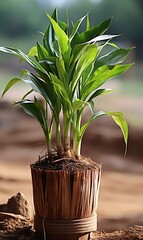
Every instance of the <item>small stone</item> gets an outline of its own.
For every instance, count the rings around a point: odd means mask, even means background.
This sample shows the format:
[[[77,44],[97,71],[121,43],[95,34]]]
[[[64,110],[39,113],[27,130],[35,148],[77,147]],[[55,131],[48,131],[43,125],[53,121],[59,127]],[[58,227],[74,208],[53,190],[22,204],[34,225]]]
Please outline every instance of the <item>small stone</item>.
[[[30,219],[31,212],[31,208],[29,203],[25,197],[23,193],[18,193],[14,196],[13,196],[8,200],[7,205],[7,211],[10,213],[19,214],[23,216],[28,219]]]

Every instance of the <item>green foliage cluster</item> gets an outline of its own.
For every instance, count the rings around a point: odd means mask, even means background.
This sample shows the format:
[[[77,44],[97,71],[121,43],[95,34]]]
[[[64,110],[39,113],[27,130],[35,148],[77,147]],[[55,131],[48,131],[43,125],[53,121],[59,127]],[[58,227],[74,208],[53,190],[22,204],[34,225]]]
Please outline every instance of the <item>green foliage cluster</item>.
[[[4,90],[3,95],[17,82],[25,82],[31,86],[31,90],[23,96],[22,100],[18,102],[27,113],[37,119],[43,130],[47,145],[47,150],[49,157],[53,154],[52,150],[53,124],[56,130],[56,154],[59,156],[74,157],[80,159],[81,151],[81,144],[83,136],[88,126],[97,118],[104,115],[111,116],[115,122],[121,129],[123,133],[125,143],[127,144],[128,134],[128,126],[121,112],[113,112],[95,111],[96,101],[96,97],[106,94],[112,91],[111,89],[100,88],[106,81],[123,73],[130,68],[133,64],[122,64],[127,57],[131,49],[124,49],[120,48],[110,41],[119,35],[108,35],[104,34],[110,26],[111,18],[91,27],[88,14],[76,21],[72,26],[72,30],[70,30],[68,13],[66,17],[66,22],[59,21],[56,8],[52,15],[46,14],[50,22],[46,31],[43,35],[43,44],[38,43],[29,50],[28,54],[23,53],[21,50],[12,48],[0,47],[0,51],[15,55],[30,65],[34,71],[22,70],[20,78],[15,78],[10,81]],[[81,121],[86,108],[90,109],[91,115],[85,124]],[[31,92],[39,93],[43,100],[42,102],[35,96],[33,100],[27,98]],[[103,49],[110,44],[112,51],[107,53],[106,55],[102,54]],[[84,20],[86,24],[85,29],[79,34],[79,29]]]

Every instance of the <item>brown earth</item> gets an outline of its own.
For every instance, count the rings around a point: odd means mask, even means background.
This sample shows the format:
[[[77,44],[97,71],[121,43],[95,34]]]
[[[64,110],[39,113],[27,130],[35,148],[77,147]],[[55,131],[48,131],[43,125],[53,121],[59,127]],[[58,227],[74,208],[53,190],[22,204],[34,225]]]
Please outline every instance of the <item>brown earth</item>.
[[[0,240],[36,240],[34,231],[33,230],[33,226],[31,222],[20,220],[22,219],[15,219],[11,218],[9,219],[4,221],[3,224],[3,230],[0,230]],[[143,227],[141,226],[135,225],[135,226],[128,228],[130,229],[125,229],[121,231],[116,231],[111,233],[107,233],[103,231],[100,231],[93,233],[92,238],[92,240],[136,240],[143,239]]]

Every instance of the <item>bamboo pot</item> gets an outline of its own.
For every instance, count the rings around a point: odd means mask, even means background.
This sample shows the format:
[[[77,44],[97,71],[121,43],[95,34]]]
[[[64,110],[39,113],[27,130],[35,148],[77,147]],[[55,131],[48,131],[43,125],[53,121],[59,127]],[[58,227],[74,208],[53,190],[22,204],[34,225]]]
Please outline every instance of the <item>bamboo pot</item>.
[[[101,170],[100,166],[94,169],[86,170],[71,171],[61,170],[46,170],[39,167],[38,168],[34,165],[30,165],[31,169],[33,188],[33,196],[35,211],[34,226],[36,233],[36,237],[40,240],[44,239],[49,240],[87,240],[91,238],[92,232],[97,230],[97,218],[96,214],[97,208],[99,187],[100,183]]]

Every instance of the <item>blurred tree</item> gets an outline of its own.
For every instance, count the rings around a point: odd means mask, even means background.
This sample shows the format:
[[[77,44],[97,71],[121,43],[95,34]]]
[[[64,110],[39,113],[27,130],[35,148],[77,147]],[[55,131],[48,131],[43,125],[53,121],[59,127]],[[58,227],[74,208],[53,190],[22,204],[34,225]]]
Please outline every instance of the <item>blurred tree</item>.
[[[6,35],[10,37],[14,37],[21,36],[28,34],[32,34],[40,29],[41,21],[42,11],[39,6],[36,2],[35,0],[23,0],[25,1],[19,0],[8,0],[4,1],[0,1],[0,35]]]
[[[47,24],[47,18],[45,15],[45,9],[50,13],[53,9],[57,1],[59,1],[60,19],[65,18],[65,10],[68,6],[70,19],[75,22],[81,15],[81,17],[88,12],[90,12],[90,18],[93,25],[104,19],[113,16],[113,19],[110,30],[115,33],[121,33],[124,35],[124,39],[128,39],[132,44],[139,46],[142,50],[143,34],[142,28],[143,16],[143,0],[122,0],[118,1],[112,0],[74,0],[70,1],[66,0],[56,0],[52,1],[44,0],[7,0],[5,1],[0,1],[0,36],[4,35],[10,37],[28,36],[35,34],[40,30],[40,31],[45,29]],[[140,49],[136,48],[139,54],[141,53]]]

